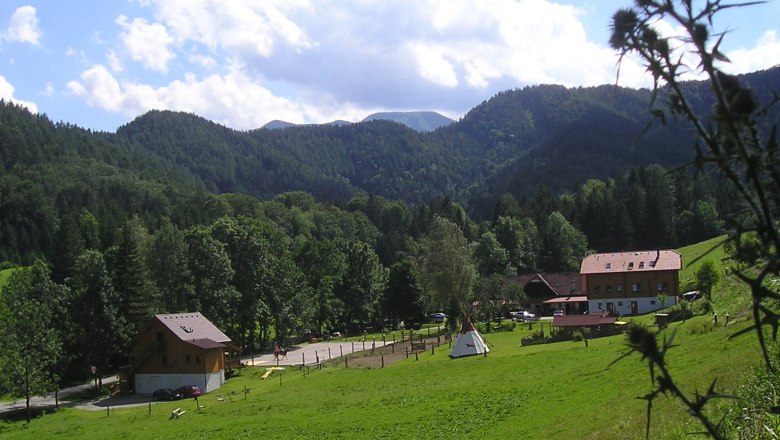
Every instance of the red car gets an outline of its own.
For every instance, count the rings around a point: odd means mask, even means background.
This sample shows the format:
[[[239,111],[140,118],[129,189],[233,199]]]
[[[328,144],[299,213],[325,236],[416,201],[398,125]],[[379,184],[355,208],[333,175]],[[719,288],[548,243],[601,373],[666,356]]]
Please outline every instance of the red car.
[[[199,387],[191,385],[183,386],[176,389],[176,393],[179,394],[184,398],[191,398],[196,397],[202,394],[202,393]]]

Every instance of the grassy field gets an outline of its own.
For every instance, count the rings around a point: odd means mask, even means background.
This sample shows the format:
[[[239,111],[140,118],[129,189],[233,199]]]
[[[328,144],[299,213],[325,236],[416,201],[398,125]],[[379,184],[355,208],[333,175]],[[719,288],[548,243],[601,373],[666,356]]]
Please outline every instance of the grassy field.
[[[710,260],[720,265],[725,255],[723,244],[728,236],[724,235],[703,242],[678,249],[678,251],[683,257],[683,267],[679,278],[682,284],[687,280],[694,279],[695,273],[699,266],[706,261]]]
[[[352,439],[447,439],[451,438],[620,439],[645,438],[646,402],[637,398],[652,391],[647,365],[635,353],[613,364],[626,350],[623,335],[591,340],[587,348],[582,341],[520,347],[520,339],[533,331],[519,324],[514,331],[484,334],[492,349],[490,355],[451,360],[444,348],[380,368],[346,368],[338,361],[305,376],[297,367],[260,381],[264,368],[247,368],[218,391],[201,397],[199,410],[191,400],[167,403],[141,407],[97,412],[69,409],[40,417],[29,424],[22,422],[0,422],[0,436],[4,439],[78,438],[177,439],[207,438]],[[668,366],[686,393],[703,392],[716,377],[719,391],[727,393],[738,385],[743,373],[760,362],[757,342],[752,334],[730,339],[732,335],[750,324],[732,302],[741,295],[742,286],[725,281],[713,293],[714,306],[732,309],[734,315],[728,327],[713,327],[710,314],[671,324],[661,335],[668,336],[675,332],[675,345],[668,353]],[[702,429],[676,400],[661,396],[653,405],[650,438],[686,439]],[[180,419],[168,419],[173,408],[188,410]],[[725,404],[718,402],[712,408],[716,421]],[[692,261],[688,249],[683,249],[684,261]],[[651,316],[635,318],[640,322],[651,322]]]
[[[338,439],[345,438],[452,438],[456,436],[491,438],[559,438],[610,439],[643,438],[646,406],[637,398],[651,390],[647,368],[635,354],[610,366],[625,350],[623,336],[592,340],[587,349],[582,342],[567,342],[519,348],[519,338],[529,332],[525,326],[514,331],[486,335],[493,348],[489,356],[450,360],[445,349],[397,363],[382,369],[354,369],[331,366],[305,376],[295,368],[261,382],[262,368],[248,368],[219,391],[202,397],[199,411],[192,400],[152,405],[151,415],[146,407],[97,412],[69,409],[38,418],[28,425],[22,422],[1,424],[0,433],[4,439],[39,438],[236,438]],[[728,340],[734,331],[746,325],[746,321],[700,334],[698,322],[710,322],[705,315],[673,326],[677,331],[676,342],[683,346],[670,351],[670,367],[688,392],[703,391],[714,376],[726,392],[737,382],[741,369],[758,362],[755,342],[749,337]],[[663,397],[654,407],[651,438],[683,438],[687,432],[699,430],[677,402]],[[178,407],[189,411],[179,419],[169,420],[170,411]]]
[[[8,278],[15,269],[6,269],[4,270],[0,270],[0,288],[5,285],[6,282]]]

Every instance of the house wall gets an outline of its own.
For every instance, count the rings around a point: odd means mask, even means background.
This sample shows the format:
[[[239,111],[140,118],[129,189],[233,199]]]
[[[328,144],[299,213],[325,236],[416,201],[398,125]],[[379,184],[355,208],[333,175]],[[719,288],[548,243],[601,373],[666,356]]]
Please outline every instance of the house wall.
[[[606,273],[585,274],[585,283],[587,297],[591,300],[616,300],[632,298],[636,299],[653,297],[657,298],[659,294],[664,293],[670,298],[679,296],[679,288],[678,271],[638,271],[636,272]],[[665,284],[666,290],[659,289],[659,283]],[[634,283],[638,286],[638,291],[634,291]],[[622,291],[618,287],[622,285]]]
[[[154,320],[142,334],[137,337],[133,346],[133,362],[143,362],[135,370],[135,374],[193,374],[218,373],[224,368],[223,349],[204,350],[182,341],[172,333],[161,322]],[[161,332],[162,340],[158,339]]]
[[[632,315],[632,302],[636,302],[637,308],[637,314],[643,314],[653,312],[662,308],[661,303],[657,296],[651,296],[649,297],[610,298],[606,299],[589,299],[589,309],[591,313],[601,310],[605,311],[612,310],[613,314],[622,315]],[[664,302],[664,307],[669,307],[677,304],[677,297],[670,295]]]
[[[213,373],[191,374],[154,374],[144,373],[135,375],[135,393],[144,395],[153,393],[155,389],[164,388],[170,388],[175,389],[184,385],[193,385],[197,386],[205,393],[219,389],[225,381],[224,376],[224,371],[220,371]]]

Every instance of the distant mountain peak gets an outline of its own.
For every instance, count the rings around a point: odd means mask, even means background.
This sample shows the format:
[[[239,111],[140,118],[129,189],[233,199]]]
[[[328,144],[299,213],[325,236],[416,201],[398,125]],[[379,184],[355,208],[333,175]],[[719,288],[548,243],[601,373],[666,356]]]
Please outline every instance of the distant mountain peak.
[[[407,112],[380,112],[372,114],[363,119],[363,122],[375,120],[387,120],[399,123],[405,125],[410,128],[417,131],[433,131],[441,127],[451,124],[455,121],[434,111],[411,111]]]

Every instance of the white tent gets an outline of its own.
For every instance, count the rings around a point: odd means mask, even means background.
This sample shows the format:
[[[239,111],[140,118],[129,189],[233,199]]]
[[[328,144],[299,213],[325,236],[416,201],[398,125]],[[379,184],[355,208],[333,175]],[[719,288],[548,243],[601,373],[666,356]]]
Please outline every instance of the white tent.
[[[484,354],[490,351],[481,336],[476,330],[468,317],[464,317],[462,327],[455,344],[449,356],[452,358],[456,358],[474,355]]]

